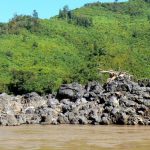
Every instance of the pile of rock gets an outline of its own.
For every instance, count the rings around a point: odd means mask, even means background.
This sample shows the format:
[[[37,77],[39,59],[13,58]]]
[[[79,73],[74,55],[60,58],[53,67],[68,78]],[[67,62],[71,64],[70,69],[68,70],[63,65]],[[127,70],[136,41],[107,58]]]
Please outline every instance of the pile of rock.
[[[51,94],[44,96],[40,96],[36,93],[31,93],[24,95],[20,96],[16,96],[8,95],[4,93],[0,95],[0,124],[4,126],[27,124],[56,124],[80,124],[107,125],[111,124],[128,125],[138,125],[136,124],[145,125],[150,125],[150,83],[145,84],[146,81],[137,83],[132,81],[128,75],[124,74],[118,74],[115,76],[111,76],[107,83],[103,85],[97,82],[89,82],[87,85],[83,86],[77,83],[69,84],[62,85],[56,95]]]

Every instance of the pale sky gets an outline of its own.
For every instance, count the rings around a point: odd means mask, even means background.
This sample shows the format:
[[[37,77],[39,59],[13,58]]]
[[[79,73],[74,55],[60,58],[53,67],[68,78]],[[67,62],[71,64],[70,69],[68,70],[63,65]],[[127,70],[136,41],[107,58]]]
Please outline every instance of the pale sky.
[[[49,18],[58,14],[59,10],[59,9],[63,8],[64,5],[68,5],[70,9],[73,9],[78,8],[82,6],[87,3],[90,3],[98,1],[99,0],[0,0],[0,22],[6,22],[13,17],[14,14],[23,14],[30,15],[34,9],[39,13],[39,17],[42,18]],[[100,0],[100,2],[112,2],[115,0]],[[127,1],[125,0],[119,0],[122,1]]]

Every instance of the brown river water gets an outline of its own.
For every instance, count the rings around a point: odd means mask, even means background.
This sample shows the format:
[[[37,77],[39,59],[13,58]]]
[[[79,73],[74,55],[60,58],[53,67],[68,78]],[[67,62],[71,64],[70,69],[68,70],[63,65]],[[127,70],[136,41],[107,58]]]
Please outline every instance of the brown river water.
[[[0,150],[111,150],[150,150],[150,127],[146,126],[82,126],[70,125],[48,126],[33,125],[35,126],[28,125],[30,126],[7,127],[0,127]]]

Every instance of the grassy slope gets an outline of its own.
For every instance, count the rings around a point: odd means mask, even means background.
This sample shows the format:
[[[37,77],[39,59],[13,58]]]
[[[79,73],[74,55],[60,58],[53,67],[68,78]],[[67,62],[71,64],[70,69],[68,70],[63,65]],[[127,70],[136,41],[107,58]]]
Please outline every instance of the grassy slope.
[[[13,69],[30,71],[36,74],[33,82],[27,83],[28,91],[32,91],[34,90],[42,93],[44,90],[43,86],[47,84],[52,84],[51,88],[55,89],[63,82],[71,82],[78,79],[81,82],[91,79],[92,74],[92,70],[85,72],[80,68],[85,68],[88,62],[87,57],[93,48],[93,44],[96,40],[99,46],[107,51],[105,56],[101,56],[98,62],[100,69],[104,69],[125,70],[136,76],[138,78],[150,78],[150,21],[148,21],[147,16],[150,12],[150,3],[135,2],[116,4],[122,6],[121,9],[115,12],[109,9],[109,6],[93,5],[83,7],[73,11],[77,15],[84,15],[92,17],[94,24],[92,27],[86,28],[69,23],[65,20],[59,19],[55,17],[49,20],[40,20],[40,25],[43,27],[39,29],[39,32],[31,33],[25,29],[21,29],[20,33],[16,35],[14,34],[6,34],[0,35],[0,91],[7,89],[7,86],[11,81],[12,74],[11,73]],[[141,10],[137,10],[143,13],[139,15],[132,16],[124,10],[130,6]],[[38,43],[38,47],[33,47],[34,42]],[[78,72],[82,70],[85,77]]]

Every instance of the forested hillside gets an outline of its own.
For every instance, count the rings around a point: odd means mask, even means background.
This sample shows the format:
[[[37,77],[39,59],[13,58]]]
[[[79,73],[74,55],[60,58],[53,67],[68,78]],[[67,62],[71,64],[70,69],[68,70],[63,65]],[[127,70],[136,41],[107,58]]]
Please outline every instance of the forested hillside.
[[[77,81],[81,83],[85,83],[90,80],[102,80],[102,76],[99,74],[99,70],[106,70],[110,69],[129,72],[139,79],[144,78],[150,78],[150,0],[131,0],[128,2],[101,3],[99,2],[87,4],[81,8],[70,11],[66,5],[59,13],[58,16],[48,19],[42,19],[38,18],[38,12],[34,11],[31,16],[23,15],[16,15],[7,23],[0,23],[0,92],[7,92],[19,94],[35,91],[41,94],[54,91],[63,83],[67,83]]]

